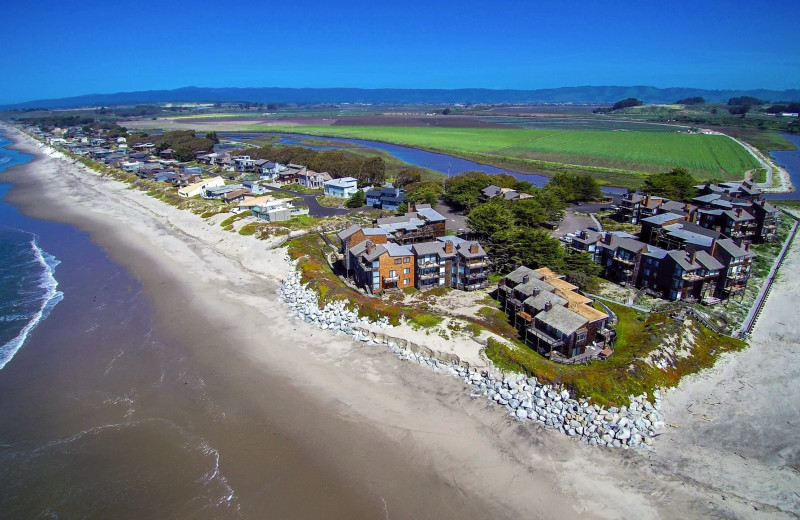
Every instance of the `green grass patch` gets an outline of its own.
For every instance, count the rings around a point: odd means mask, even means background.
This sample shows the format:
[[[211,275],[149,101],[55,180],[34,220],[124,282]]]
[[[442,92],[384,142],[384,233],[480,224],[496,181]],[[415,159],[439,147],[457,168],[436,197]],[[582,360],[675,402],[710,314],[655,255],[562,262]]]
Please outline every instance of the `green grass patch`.
[[[339,197],[326,196],[316,197],[317,202],[324,207],[338,208],[343,206],[343,205],[348,199],[339,198]]]
[[[682,166],[701,178],[740,179],[747,170],[759,166],[754,158],[740,145],[724,136],[714,135],[660,132],[617,132],[598,130],[569,130],[403,127],[323,127],[305,126],[280,128],[272,127],[259,128],[256,124],[253,129],[376,140],[438,151],[474,159],[500,161],[514,164],[527,163],[531,166],[549,170],[573,166],[595,171],[601,178],[613,174],[625,175],[667,171],[677,166]]]
[[[637,235],[641,232],[641,225],[637,224],[626,223],[620,222],[612,218],[612,213],[605,212],[607,213],[600,213],[596,214],[596,217],[602,226],[604,231],[621,231]]]
[[[758,168],[753,171],[752,179],[756,183],[765,183],[767,180],[767,170],[763,168]]]
[[[244,225],[239,231],[239,235],[249,236],[255,234],[259,229],[261,227],[261,223],[257,222],[252,222]]]
[[[442,322],[442,317],[431,314],[423,313],[412,314],[410,321],[412,327],[417,328],[430,328],[434,327],[438,325]]]
[[[250,212],[242,212],[231,216],[223,220],[220,224],[223,228],[227,230],[232,230],[234,222],[250,216]]]

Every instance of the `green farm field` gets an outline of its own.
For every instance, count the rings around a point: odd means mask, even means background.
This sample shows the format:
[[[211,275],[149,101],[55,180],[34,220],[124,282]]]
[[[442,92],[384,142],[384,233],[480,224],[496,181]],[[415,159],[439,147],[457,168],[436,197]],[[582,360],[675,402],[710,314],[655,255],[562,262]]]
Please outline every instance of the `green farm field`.
[[[745,171],[757,167],[759,163],[743,148],[726,136],[676,133],[618,131],[460,128],[302,126],[282,127],[252,125],[249,131],[277,131],[374,140],[427,149],[475,159],[525,162],[556,171],[560,165],[572,165],[586,167],[602,175],[603,170],[621,170],[644,175],[683,166],[701,179],[741,179]]]

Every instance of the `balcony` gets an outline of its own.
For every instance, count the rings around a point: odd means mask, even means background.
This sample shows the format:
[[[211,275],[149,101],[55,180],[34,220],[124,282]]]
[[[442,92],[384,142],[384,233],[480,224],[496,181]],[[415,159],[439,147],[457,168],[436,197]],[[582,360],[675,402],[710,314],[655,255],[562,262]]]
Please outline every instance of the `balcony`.
[[[532,326],[526,328],[527,334],[531,335],[544,342],[548,345],[555,349],[560,348],[564,344],[563,340],[555,338],[551,336],[545,332],[539,330]]]
[[[440,278],[440,273],[436,272],[431,272],[433,273],[420,273],[419,276],[420,280],[436,279]]]
[[[387,282],[397,282],[399,279],[399,275],[395,275],[393,276],[387,276],[383,277],[383,281],[386,283]]]
[[[680,277],[684,280],[689,281],[695,281],[710,278],[716,277],[719,273],[715,271],[709,272],[697,272],[685,273]]]
[[[426,261],[420,260],[418,260],[417,264],[420,268],[431,267],[437,267],[440,265],[439,261],[435,260]]]
[[[477,273],[469,273],[464,276],[469,280],[485,279],[488,275],[488,273],[484,272],[481,272]]]
[[[485,259],[484,260],[469,262],[466,263],[466,268],[470,269],[475,268],[479,268],[486,267],[489,265],[489,261]]]
[[[526,322],[530,323],[532,321],[532,317],[529,313],[522,311],[516,313],[516,316],[525,321]]]
[[[477,283],[460,283],[456,284],[456,289],[460,289],[463,291],[475,291],[489,287],[489,283],[488,280],[483,282]],[[518,308],[522,306],[522,302],[518,300],[513,300],[509,299],[505,303],[515,302],[513,307]]]
[[[616,256],[612,258],[614,259],[614,260],[627,265],[631,265],[631,266],[635,264],[635,260],[634,259],[630,259],[618,256]]]
[[[511,306],[515,308],[522,308],[524,303],[520,300],[512,297],[506,299],[506,304],[507,306]]]
[[[746,285],[742,284],[733,284],[725,287],[723,289],[724,292],[728,292],[732,294],[742,292],[746,289]]]

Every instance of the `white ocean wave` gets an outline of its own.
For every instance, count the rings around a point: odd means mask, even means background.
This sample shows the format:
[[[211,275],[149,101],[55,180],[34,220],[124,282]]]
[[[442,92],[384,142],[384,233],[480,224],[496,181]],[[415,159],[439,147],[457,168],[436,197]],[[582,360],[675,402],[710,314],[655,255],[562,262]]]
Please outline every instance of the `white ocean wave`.
[[[35,260],[41,267],[42,271],[39,282],[39,287],[45,290],[40,306],[16,337],[0,347],[0,369],[4,368],[6,364],[10,361],[23,345],[30,333],[40,322],[48,317],[55,305],[63,299],[63,293],[57,290],[58,282],[54,276],[55,268],[60,262],[53,256],[43,251],[37,244],[37,236],[32,234],[31,245]]]

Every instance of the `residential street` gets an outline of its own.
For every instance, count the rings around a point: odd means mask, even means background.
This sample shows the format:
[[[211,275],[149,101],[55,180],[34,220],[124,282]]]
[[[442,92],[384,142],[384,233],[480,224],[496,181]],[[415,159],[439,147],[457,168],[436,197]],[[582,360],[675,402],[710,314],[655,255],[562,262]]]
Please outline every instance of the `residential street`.
[[[309,209],[309,215],[312,217],[329,217],[349,213],[356,210],[341,208],[331,208],[320,205],[316,198],[319,195],[296,192],[280,188],[271,187],[267,187],[268,190],[285,193],[302,198]]]

